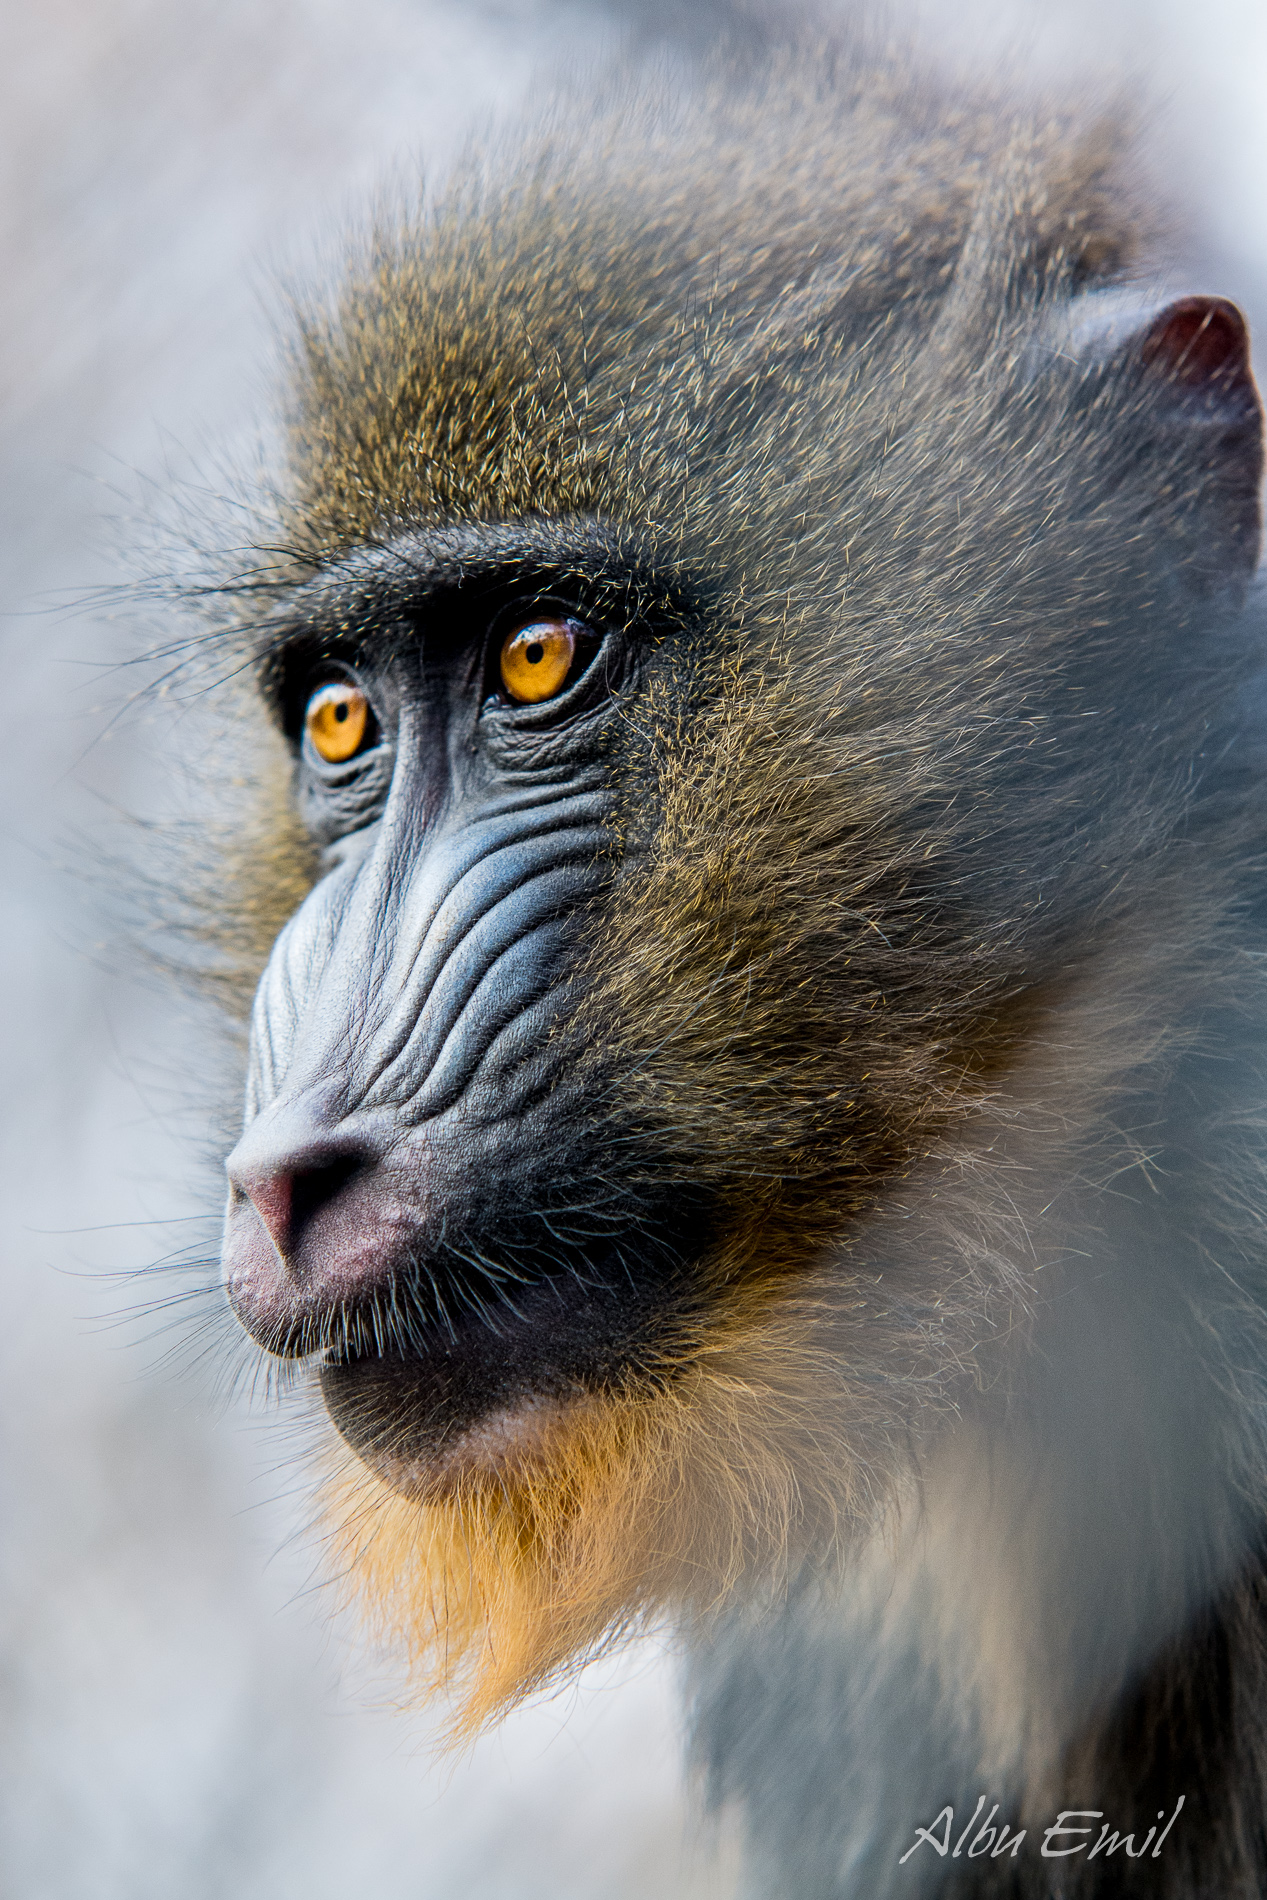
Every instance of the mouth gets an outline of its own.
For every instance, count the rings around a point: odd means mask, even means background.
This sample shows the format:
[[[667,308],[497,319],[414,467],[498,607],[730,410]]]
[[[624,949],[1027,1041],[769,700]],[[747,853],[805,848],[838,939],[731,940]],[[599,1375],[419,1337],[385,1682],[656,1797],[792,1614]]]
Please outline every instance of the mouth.
[[[530,1393],[485,1408],[465,1422],[447,1410],[418,1362],[393,1355],[328,1363],[320,1369],[320,1388],[328,1413],[343,1440],[391,1490],[414,1501],[436,1503],[456,1498],[491,1480],[507,1487],[545,1465],[567,1417],[591,1398],[579,1384],[567,1397]]]
[[[338,1234],[308,1233],[303,1246],[283,1254],[249,1200],[231,1203],[226,1224],[225,1265],[229,1302],[248,1333],[273,1356],[313,1361],[326,1410],[345,1443],[395,1492],[435,1500],[487,1479],[506,1482],[545,1459],[563,1421],[604,1396],[664,1377],[695,1299],[690,1263],[692,1222],[677,1207],[673,1227],[642,1209],[596,1221],[590,1195],[585,1235],[569,1234],[556,1209],[510,1220],[495,1213],[462,1241],[440,1239],[396,1209],[329,1205],[326,1218]]]
[[[428,1324],[415,1314],[406,1326],[380,1327],[381,1349],[364,1336],[373,1329],[363,1320],[357,1349],[328,1352],[320,1369],[321,1392],[332,1421],[350,1447],[395,1488],[417,1493],[447,1490],[482,1473],[504,1473],[541,1455],[551,1427],[570,1408],[626,1384],[632,1375],[648,1372],[648,1333],[667,1334],[666,1300],[639,1299],[632,1312],[625,1296],[593,1277],[586,1285],[570,1275],[514,1286],[514,1296]]]

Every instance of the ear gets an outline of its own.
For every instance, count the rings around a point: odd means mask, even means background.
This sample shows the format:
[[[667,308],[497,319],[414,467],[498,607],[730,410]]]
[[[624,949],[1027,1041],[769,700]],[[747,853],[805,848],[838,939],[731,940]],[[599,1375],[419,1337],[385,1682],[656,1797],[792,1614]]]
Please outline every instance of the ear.
[[[1248,327],[1239,309],[1227,299],[1195,296],[1178,299],[1155,316],[1140,339],[1140,360],[1145,378],[1156,386],[1156,399],[1168,412],[1171,431],[1187,438],[1185,459],[1200,483],[1190,490],[1192,576],[1213,592],[1229,587],[1241,596],[1258,563],[1262,534],[1263,410],[1250,368]]]
[[[1135,477],[1147,484],[1146,504],[1163,532],[1178,581],[1193,591],[1239,605],[1258,562],[1262,528],[1260,490],[1263,472],[1263,412],[1250,366],[1248,328],[1239,308],[1223,297],[1187,296],[1148,312],[1119,294],[1086,297],[1073,325],[1074,352],[1102,389],[1106,380],[1127,402],[1114,427],[1134,438],[1118,444],[1125,454],[1135,450]]]

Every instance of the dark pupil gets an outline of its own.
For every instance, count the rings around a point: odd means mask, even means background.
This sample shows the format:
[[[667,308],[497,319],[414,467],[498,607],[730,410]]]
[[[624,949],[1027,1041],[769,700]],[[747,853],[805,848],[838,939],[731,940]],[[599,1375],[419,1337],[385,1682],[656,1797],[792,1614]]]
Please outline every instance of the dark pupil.
[[[334,709],[334,715],[336,722],[342,722],[346,721],[349,715],[349,706],[347,702],[336,702]]]
[[[540,663],[544,656],[544,645],[539,642],[533,642],[527,647],[525,655],[527,661],[531,664]]]

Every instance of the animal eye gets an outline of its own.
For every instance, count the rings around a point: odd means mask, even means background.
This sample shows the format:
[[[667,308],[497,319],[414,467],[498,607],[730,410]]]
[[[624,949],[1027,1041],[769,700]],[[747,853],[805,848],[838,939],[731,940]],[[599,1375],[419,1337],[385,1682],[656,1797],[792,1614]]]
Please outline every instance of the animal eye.
[[[350,681],[331,681],[319,688],[309,697],[304,716],[305,731],[318,757],[326,763],[337,764],[348,760],[361,748],[370,724],[370,710],[366,695]]]
[[[560,618],[546,618],[530,621],[512,630],[503,642],[500,658],[500,674],[503,688],[513,700],[523,703],[538,703],[555,696],[565,684],[572,669],[580,636],[586,631],[577,621]]]

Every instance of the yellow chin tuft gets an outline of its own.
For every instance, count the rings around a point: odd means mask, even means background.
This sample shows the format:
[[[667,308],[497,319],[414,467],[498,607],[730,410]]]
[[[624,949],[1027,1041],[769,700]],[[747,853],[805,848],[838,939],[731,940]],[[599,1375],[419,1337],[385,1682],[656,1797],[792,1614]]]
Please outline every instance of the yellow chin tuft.
[[[767,1310],[762,1327],[735,1324],[697,1351],[662,1383],[503,1415],[421,1483],[402,1466],[391,1484],[346,1451],[325,1493],[332,1559],[379,1641],[402,1653],[420,1695],[445,1690],[454,1702],[453,1738],[466,1737],[509,1706],[667,1608],[705,1614],[726,1604],[741,1576],[782,1589],[806,1548],[828,1553],[858,1517],[874,1518],[871,1458],[859,1465],[858,1417],[827,1430],[803,1311],[773,1325]]]

